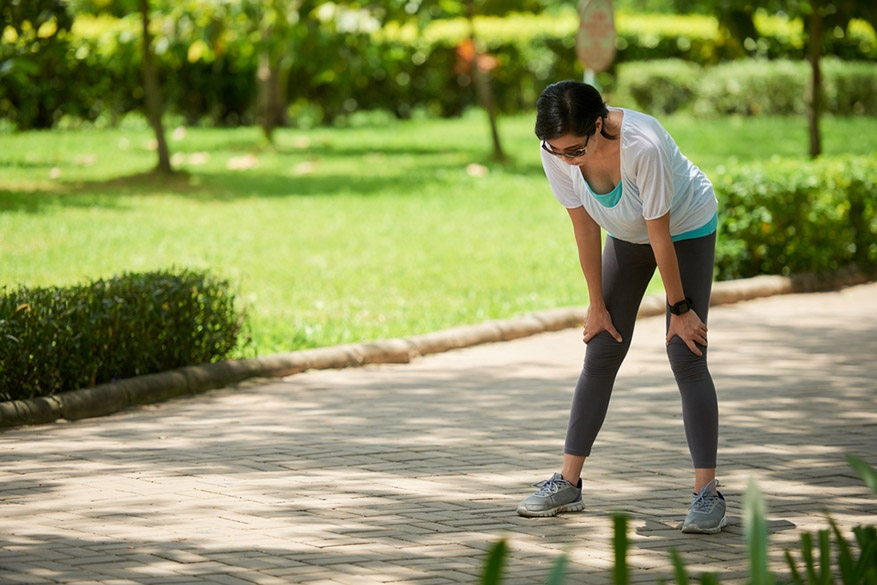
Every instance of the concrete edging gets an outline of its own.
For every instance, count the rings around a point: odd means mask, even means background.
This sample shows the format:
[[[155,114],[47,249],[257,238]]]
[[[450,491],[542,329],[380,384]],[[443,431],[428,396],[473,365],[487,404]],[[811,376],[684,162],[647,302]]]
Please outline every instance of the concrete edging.
[[[586,307],[574,307],[542,311],[517,318],[498,320],[404,338],[305,350],[268,356],[184,367],[175,370],[127,379],[46,397],[0,402],[0,428],[50,423],[59,420],[75,420],[112,414],[133,406],[153,403],[224,387],[253,378],[274,378],[287,376],[313,369],[335,369],[385,363],[407,363],[419,357],[482,344],[504,341],[578,326],[583,322]],[[713,285],[711,305],[715,306],[780,294],[822,291],[870,282],[875,275],[852,268],[829,273],[788,276],[759,276],[741,280],[718,282]],[[644,297],[637,318],[665,314],[665,301],[663,293]]]

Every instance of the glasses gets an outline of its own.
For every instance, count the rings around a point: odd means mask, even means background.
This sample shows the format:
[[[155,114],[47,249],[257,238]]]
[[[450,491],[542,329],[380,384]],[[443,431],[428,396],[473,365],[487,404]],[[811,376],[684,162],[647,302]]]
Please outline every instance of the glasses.
[[[546,141],[542,141],[541,145],[544,150],[552,155],[568,159],[574,159],[586,155],[590,138],[590,134],[582,146],[582,147],[570,152],[559,152],[552,150]]]

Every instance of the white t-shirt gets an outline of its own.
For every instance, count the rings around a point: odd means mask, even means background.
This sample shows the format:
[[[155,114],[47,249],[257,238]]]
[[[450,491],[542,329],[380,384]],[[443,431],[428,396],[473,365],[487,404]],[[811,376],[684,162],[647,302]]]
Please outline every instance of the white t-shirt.
[[[570,165],[540,148],[544,170],[556,198],[567,208],[584,207],[593,219],[612,236],[625,241],[638,244],[649,244],[646,220],[659,218],[670,211],[670,232],[674,240],[709,235],[715,229],[717,202],[712,185],[706,175],[680,152],[675,142],[657,119],[642,113],[626,109],[611,108],[624,112],[620,133],[621,148],[620,152],[621,182],[610,194],[595,194],[585,180],[578,166]]]

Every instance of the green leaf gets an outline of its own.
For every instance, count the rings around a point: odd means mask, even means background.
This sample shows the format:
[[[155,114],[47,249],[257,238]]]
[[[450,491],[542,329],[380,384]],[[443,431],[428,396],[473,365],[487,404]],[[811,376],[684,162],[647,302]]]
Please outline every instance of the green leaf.
[[[615,554],[614,581],[614,585],[628,585],[629,578],[628,569],[626,562],[626,556],[628,547],[627,532],[627,517],[622,514],[613,514],[614,528],[614,534],[613,543]]]
[[[828,519],[834,532],[838,550],[838,563],[844,583],[849,584],[858,583],[856,576],[856,569],[849,544],[836,523],[833,519]]]
[[[817,579],[813,553],[813,542],[812,533],[806,532],[801,535],[801,549],[802,557],[804,561],[807,575],[807,583],[810,585],[814,585],[817,583]]]
[[[688,585],[689,579],[688,581],[687,569],[681,556],[675,548],[671,548],[670,553],[677,585]]]
[[[507,543],[504,538],[494,545],[489,554],[482,581],[482,585],[497,585],[502,581],[500,580],[502,568],[507,551]]]
[[[863,460],[851,454],[847,454],[846,458],[849,464],[853,469],[862,479],[869,488],[877,495],[877,471],[866,462]]]
[[[750,564],[750,573],[751,585],[773,585],[774,577],[769,570],[768,561],[768,539],[765,506],[761,492],[753,478],[751,478],[744,499],[744,533]]]
[[[566,570],[568,562],[568,555],[563,553],[555,562],[546,585],[562,585],[566,580]]]
[[[822,585],[828,585],[832,582],[831,563],[830,533],[827,529],[819,530],[820,560],[820,571],[818,583]]]
[[[853,529],[860,551],[860,556],[856,568],[856,572],[863,583],[871,583],[877,580],[877,529],[873,526],[857,526]]]
[[[787,564],[789,568],[792,579],[792,583],[795,585],[804,585],[805,583],[802,578],[798,570],[794,559],[791,553],[785,549],[784,554]]]

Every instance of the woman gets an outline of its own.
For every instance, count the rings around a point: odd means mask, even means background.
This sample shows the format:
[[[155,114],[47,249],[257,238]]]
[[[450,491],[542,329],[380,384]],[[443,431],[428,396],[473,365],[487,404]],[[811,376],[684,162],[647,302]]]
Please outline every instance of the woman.
[[[581,471],[604,420],[616,374],[628,350],[640,302],[656,267],[660,272],[667,298],[666,350],[682,399],[685,430],[695,472],[691,507],[682,527],[683,532],[717,533],[727,524],[724,500],[715,477],[718,430],[718,409],[715,389],[706,363],[707,319],[714,263],[717,200],[708,177],[681,154],[673,139],[655,118],[628,109],[608,108],[596,88],[580,82],[565,81],[548,86],[537,101],[536,135],[541,141],[542,164],[555,196],[567,209],[573,225],[580,262],[588,288],[589,305],[584,325],[585,361],[573,397],[561,472],[536,485],[540,490],[520,503],[516,511],[523,516],[553,516],[560,512],[583,510]],[[608,233],[601,256],[601,227]]]

